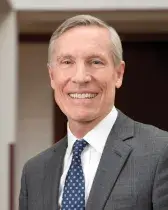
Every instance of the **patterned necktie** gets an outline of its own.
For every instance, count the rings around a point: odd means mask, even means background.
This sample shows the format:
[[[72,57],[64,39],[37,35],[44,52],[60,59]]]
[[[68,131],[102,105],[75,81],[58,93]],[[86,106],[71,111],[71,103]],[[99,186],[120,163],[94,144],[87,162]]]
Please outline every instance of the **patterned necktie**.
[[[63,193],[62,204],[61,210],[85,210],[85,183],[83,171],[81,163],[81,154],[85,147],[88,143],[84,140],[76,140],[76,141],[73,146],[73,152],[72,161],[66,177]]]

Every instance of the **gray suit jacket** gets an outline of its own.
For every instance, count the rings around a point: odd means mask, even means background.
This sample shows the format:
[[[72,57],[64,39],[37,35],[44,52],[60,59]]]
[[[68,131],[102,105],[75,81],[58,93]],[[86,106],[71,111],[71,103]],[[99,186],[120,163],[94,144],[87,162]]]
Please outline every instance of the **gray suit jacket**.
[[[119,111],[119,115],[109,135],[92,187],[86,207],[86,210],[164,210],[168,210],[168,133],[152,126],[139,123],[132,120]],[[24,168],[21,182],[20,201],[19,210],[58,210],[59,184],[62,171],[63,160],[67,145],[67,140],[66,137],[52,147],[27,162]]]

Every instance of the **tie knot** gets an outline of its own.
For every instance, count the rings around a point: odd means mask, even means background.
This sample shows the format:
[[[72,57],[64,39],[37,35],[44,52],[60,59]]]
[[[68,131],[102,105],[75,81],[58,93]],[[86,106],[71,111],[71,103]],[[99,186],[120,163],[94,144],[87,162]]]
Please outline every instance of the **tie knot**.
[[[78,156],[80,156],[82,152],[88,143],[83,139],[81,140],[76,140],[73,146],[73,155]]]

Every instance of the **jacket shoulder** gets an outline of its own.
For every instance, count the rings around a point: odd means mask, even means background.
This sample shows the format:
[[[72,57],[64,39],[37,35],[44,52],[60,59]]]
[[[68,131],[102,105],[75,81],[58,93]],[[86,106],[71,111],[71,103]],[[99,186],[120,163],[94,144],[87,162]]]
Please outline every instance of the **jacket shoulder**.
[[[135,130],[136,134],[148,136],[158,138],[160,138],[166,141],[168,141],[168,132],[161,129],[152,125],[146,124],[140,122],[134,121],[135,125]]]
[[[165,148],[168,144],[168,132],[151,125],[145,124],[135,121],[134,120],[134,124],[135,136],[139,144],[144,145],[143,147],[145,148],[149,148],[150,147],[153,152],[159,151]]]
[[[32,171],[33,169],[34,173],[36,171],[41,171],[41,170],[46,162],[50,159],[55,151],[60,148],[63,143],[64,145],[66,141],[66,137],[65,137],[58,142],[54,144],[54,145],[38,154],[27,161],[24,166],[24,170],[28,171]]]

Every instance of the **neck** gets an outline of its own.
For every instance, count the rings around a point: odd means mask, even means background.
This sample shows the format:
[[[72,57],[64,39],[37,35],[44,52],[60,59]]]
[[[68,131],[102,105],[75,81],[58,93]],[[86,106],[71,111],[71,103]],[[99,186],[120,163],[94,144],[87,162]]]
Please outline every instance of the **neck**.
[[[91,121],[79,121],[69,120],[69,127],[74,136],[78,138],[79,139],[81,139],[90,131],[103,119],[110,113],[108,112],[106,113],[104,113],[106,114],[102,116],[95,119]]]

